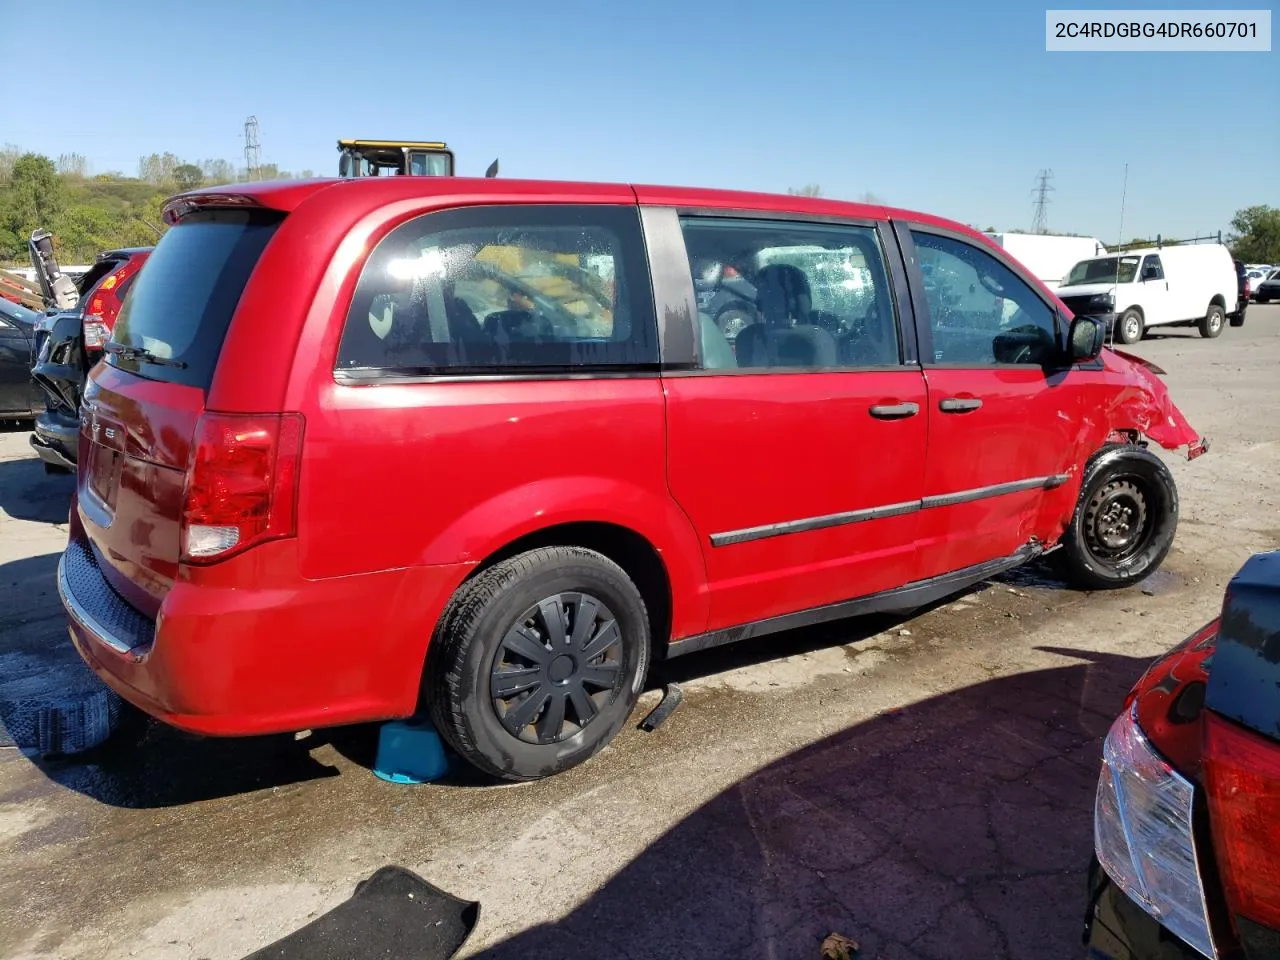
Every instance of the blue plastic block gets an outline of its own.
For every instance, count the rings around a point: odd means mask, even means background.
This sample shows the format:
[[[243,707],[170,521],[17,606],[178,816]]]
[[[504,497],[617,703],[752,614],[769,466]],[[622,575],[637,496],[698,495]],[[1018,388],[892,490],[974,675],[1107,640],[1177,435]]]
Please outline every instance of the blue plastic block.
[[[373,771],[376,776],[390,782],[404,784],[420,784],[438,779],[448,773],[449,761],[443,741],[428,719],[424,717],[386,723],[380,728],[378,749]]]

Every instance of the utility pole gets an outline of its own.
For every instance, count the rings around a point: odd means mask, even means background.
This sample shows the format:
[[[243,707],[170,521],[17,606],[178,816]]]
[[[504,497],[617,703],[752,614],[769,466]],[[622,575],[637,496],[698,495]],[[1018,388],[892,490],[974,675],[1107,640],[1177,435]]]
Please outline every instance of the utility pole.
[[[244,126],[244,137],[245,141],[244,152],[246,167],[246,178],[251,181],[258,179],[261,164],[259,134],[259,124],[256,116],[249,116],[246,120]]]
[[[1054,175],[1052,169],[1041,169],[1037,175],[1037,185],[1032,192],[1035,197],[1033,219],[1031,230],[1036,234],[1043,234],[1048,232],[1047,217],[1047,208],[1050,201],[1049,196],[1055,189],[1050,183]]]

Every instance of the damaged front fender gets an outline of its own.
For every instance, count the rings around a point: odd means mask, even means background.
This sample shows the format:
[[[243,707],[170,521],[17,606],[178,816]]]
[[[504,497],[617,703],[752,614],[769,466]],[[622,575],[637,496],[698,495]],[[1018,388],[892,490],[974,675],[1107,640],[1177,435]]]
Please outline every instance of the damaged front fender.
[[[1160,368],[1140,358],[1109,349],[1103,351],[1103,361],[1108,371],[1123,382],[1123,388],[1111,395],[1106,414],[1111,430],[1132,429],[1149,438],[1168,450],[1175,450],[1186,446],[1188,459],[1194,459],[1208,451],[1210,442],[1195,431],[1171,399],[1167,386],[1157,375]]]

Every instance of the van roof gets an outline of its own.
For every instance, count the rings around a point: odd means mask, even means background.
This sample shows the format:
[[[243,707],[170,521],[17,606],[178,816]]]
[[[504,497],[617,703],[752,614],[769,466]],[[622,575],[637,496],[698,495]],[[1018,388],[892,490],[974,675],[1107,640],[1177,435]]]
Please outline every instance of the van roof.
[[[871,219],[907,219],[965,233],[997,248],[991,238],[961,223],[925,213],[875,204],[856,203],[826,198],[693,187],[494,178],[397,176],[393,177],[341,178],[263,181],[201,188],[171,197],[166,206],[166,216],[181,217],[185,205],[255,205],[287,213],[324,192],[330,200],[370,207],[417,198],[434,198],[443,203],[472,203],[505,198],[518,202],[633,202],[690,208],[733,208]]]
[[[1175,251],[1179,256],[1183,251],[1198,250],[1222,250],[1226,249],[1225,245],[1204,243],[1198,244],[1189,243],[1185,244],[1170,244],[1159,247],[1150,247],[1136,248],[1102,254],[1086,259],[1110,259],[1116,257],[1140,257],[1151,254],[1158,255],[1166,255]]]

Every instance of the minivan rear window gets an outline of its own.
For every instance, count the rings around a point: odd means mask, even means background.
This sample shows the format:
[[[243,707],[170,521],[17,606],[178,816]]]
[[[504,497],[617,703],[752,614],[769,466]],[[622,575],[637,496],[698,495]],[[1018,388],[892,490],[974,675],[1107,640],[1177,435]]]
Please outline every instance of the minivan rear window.
[[[207,210],[190,214],[163,237],[139,273],[114,325],[111,342],[130,349],[111,351],[110,364],[150,379],[208,388],[232,317],[252,271],[283,216],[273,211]]]

